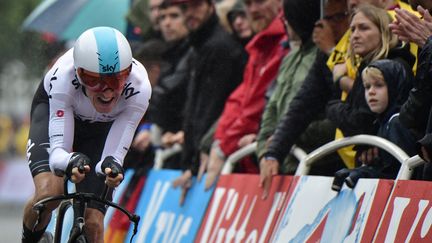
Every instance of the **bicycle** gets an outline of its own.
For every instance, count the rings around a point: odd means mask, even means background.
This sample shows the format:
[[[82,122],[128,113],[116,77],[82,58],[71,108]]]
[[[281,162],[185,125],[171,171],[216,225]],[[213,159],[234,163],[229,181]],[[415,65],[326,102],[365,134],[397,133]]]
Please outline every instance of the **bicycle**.
[[[83,230],[85,224],[84,213],[88,202],[92,201],[96,201],[115,208],[123,213],[128,217],[130,221],[134,223],[133,233],[130,239],[130,243],[137,232],[140,216],[131,213],[119,205],[106,199],[109,189],[106,184],[101,197],[99,197],[93,193],[86,193],[82,192],[68,193],[67,183],[69,179],[66,175],[64,178],[64,194],[50,197],[41,200],[34,204],[33,209],[38,213],[38,219],[36,222],[34,227],[36,227],[40,219],[40,217],[49,202],[62,201],[58,207],[58,211],[54,234],[54,243],[61,243],[63,222],[66,211],[72,206],[73,210],[73,223],[71,231],[70,231],[68,243],[88,243]],[[79,171],[83,171],[83,169]]]

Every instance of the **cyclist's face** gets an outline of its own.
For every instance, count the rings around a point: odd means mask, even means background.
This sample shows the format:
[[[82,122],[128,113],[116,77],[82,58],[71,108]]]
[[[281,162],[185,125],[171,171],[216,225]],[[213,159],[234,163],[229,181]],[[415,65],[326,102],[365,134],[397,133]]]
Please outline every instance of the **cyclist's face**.
[[[92,91],[88,89],[86,89],[86,93],[97,112],[102,113],[108,113],[112,111],[116,105],[118,101],[122,91],[120,90],[114,90],[108,87],[106,87],[103,91],[97,92]]]

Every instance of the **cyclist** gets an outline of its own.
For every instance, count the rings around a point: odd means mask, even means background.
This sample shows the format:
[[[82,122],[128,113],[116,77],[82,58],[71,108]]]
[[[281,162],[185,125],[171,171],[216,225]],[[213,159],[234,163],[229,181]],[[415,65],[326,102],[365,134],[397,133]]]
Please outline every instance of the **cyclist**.
[[[36,91],[31,108],[31,124],[27,149],[27,155],[35,186],[35,194],[26,204],[24,211],[22,242],[38,242],[44,233],[51,216],[51,211],[59,205],[50,205],[44,212],[40,221],[36,224],[37,216],[32,209],[33,204],[46,197],[63,193],[63,181],[61,177],[65,174],[75,183],[77,191],[101,194],[105,183],[112,188],[118,186],[123,178],[122,164],[131,142],[137,126],[148,106],[151,93],[151,89],[146,70],[141,63],[133,59],[129,43],[118,30],[108,27],[95,27],[82,33],[72,48],[59,58],[47,73]],[[102,205],[95,202],[87,204],[85,232],[89,242],[103,242],[103,219],[106,208]],[[114,169],[119,172],[116,177],[111,173]],[[78,170],[79,165],[84,165],[84,169]]]

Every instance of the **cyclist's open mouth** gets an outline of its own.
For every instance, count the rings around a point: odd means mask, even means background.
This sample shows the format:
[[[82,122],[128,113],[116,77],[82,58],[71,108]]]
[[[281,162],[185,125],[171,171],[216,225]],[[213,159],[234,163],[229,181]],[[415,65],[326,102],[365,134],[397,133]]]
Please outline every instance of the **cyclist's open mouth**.
[[[97,97],[98,100],[103,104],[110,104],[115,98],[116,97],[107,98]]]

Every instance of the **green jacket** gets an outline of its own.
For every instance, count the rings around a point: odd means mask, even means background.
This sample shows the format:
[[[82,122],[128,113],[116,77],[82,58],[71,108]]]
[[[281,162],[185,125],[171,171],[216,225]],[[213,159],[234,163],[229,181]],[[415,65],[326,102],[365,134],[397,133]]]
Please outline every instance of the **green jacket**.
[[[265,151],[266,141],[274,132],[279,121],[283,115],[288,110],[289,104],[300,88],[315,59],[318,49],[311,41],[297,49],[290,51],[288,55],[284,57],[280,67],[276,82],[276,87],[271,96],[265,108],[263,115],[257,140],[258,143],[257,152],[258,159],[262,157]]]

